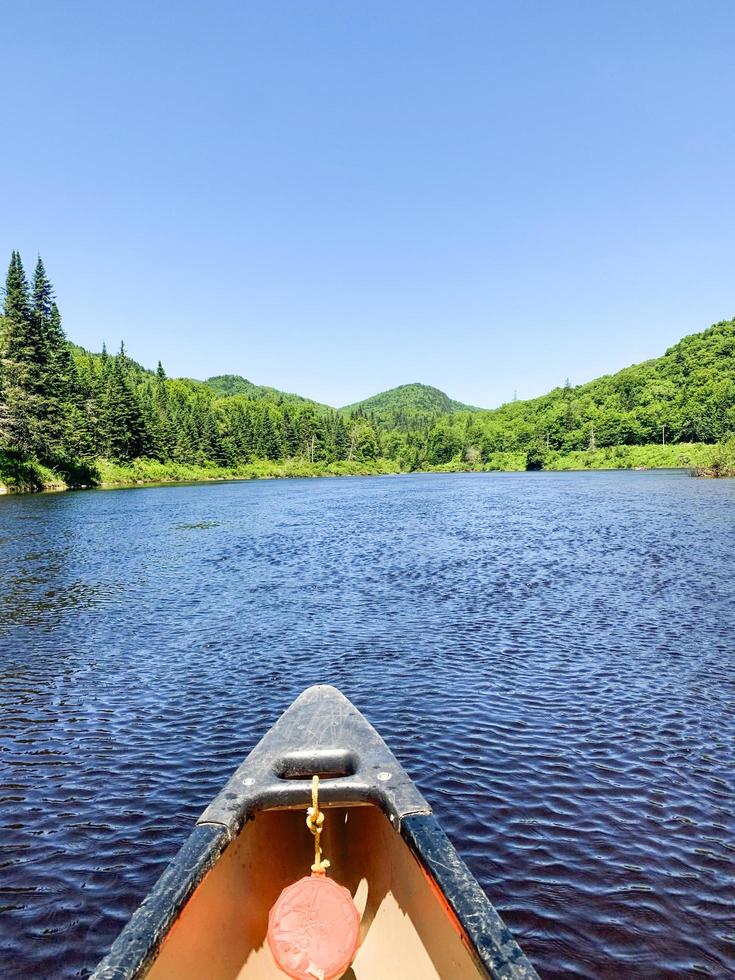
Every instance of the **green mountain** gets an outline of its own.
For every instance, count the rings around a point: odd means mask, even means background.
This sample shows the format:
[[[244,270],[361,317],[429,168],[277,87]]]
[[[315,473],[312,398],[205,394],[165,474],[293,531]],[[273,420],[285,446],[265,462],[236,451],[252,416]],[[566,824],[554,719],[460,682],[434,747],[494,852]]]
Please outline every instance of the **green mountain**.
[[[460,412],[477,412],[482,410],[454,400],[437,388],[419,383],[412,383],[393,388],[342,408],[342,413],[365,415],[371,418],[383,428],[407,430],[414,428],[424,428],[438,417]]]
[[[210,388],[220,397],[243,396],[252,400],[259,400],[263,399],[282,404],[314,405],[325,410],[331,407],[300,395],[286,392],[267,386],[260,386],[239,375],[222,375],[208,378],[205,383]]]
[[[494,453],[527,450],[537,446],[547,451],[568,452],[614,446],[690,442],[712,443],[735,433],[735,320],[718,322],[703,332],[685,337],[659,357],[575,387],[568,384],[538,398],[510,403],[496,409],[468,415],[455,414],[439,421],[426,457],[433,463],[445,462],[473,449],[483,460]]]

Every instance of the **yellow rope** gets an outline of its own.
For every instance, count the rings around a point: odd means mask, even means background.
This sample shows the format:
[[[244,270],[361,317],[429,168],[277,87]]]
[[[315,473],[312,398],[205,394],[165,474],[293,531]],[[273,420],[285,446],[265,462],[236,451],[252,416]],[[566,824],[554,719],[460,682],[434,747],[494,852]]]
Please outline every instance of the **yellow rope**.
[[[321,845],[320,840],[324,822],[324,813],[319,810],[318,799],[319,777],[314,775],[312,781],[312,806],[307,809],[306,823],[309,830],[314,837],[315,851],[315,860],[311,868],[313,874],[324,875],[331,862],[321,858]]]

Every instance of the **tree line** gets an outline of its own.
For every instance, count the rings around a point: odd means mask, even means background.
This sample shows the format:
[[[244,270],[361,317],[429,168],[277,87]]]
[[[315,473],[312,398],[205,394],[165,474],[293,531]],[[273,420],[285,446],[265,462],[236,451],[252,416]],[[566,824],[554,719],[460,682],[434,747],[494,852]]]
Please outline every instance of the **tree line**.
[[[374,459],[380,454],[379,438],[372,421],[359,413],[347,418],[334,410],[321,411],[308,402],[302,405],[240,396],[220,398],[202,382],[168,378],[159,361],[157,372],[148,371],[128,356],[122,343],[117,353],[92,354],[67,342],[52,286],[40,257],[29,284],[19,254],[13,251],[7,275],[0,331],[0,443],[5,449],[62,470],[102,458],[124,463],[137,458],[232,467],[260,460],[302,459],[313,463]]]
[[[434,465],[464,458],[484,463],[497,454],[522,451],[541,462],[549,453],[592,452],[606,447],[680,443],[684,442],[715,443],[727,440],[735,431],[735,319],[716,323],[703,332],[687,336],[665,352],[662,356],[575,387],[569,381],[540,398],[508,403],[495,410],[471,413],[454,413],[436,421],[427,438],[426,459]]]
[[[576,387],[568,382],[539,398],[512,402],[491,411],[465,411],[436,390],[410,384],[392,392],[383,410],[364,411],[360,406],[341,412],[255,386],[257,394],[226,395],[202,382],[168,378],[160,363],[156,372],[145,369],[128,356],[122,343],[117,353],[92,354],[67,342],[51,283],[39,257],[29,283],[18,252],[13,252],[8,270],[0,328],[0,449],[66,471],[101,458],[124,463],[138,458],[230,467],[256,462],[295,459],[316,463],[389,459],[405,471],[446,465],[487,466],[504,454],[524,452],[535,469],[550,455],[611,446],[688,442],[716,443],[735,431],[735,320],[723,321],[678,342],[661,357]],[[452,411],[441,415],[442,398]]]

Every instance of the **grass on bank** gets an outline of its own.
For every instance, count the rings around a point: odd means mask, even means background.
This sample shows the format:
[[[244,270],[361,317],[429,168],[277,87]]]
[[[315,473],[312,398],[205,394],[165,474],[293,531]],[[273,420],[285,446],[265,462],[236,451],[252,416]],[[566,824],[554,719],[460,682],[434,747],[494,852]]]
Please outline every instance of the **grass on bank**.
[[[335,462],[330,464],[314,463],[298,460],[289,460],[282,462],[260,461],[233,468],[168,462],[164,463],[148,459],[139,459],[127,464],[118,464],[103,460],[98,463],[101,486],[119,486],[135,484],[193,482],[197,481],[334,476],[358,476],[387,474],[399,472],[399,465],[387,460],[364,462]]]
[[[735,435],[718,444],[706,447],[707,452],[702,454],[702,458],[697,460],[694,470],[697,476],[714,478],[725,477],[735,477]]]
[[[125,465],[100,459],[94,464],[84,464],[71,460],[61,461],[51,469],[11,451],[0,449],[0,492],[27,492],[99,486],[126,486],[146,484],[269,478],[382,475],[402,472],[397,461],[385,460],[359,462],[311,463],[299,460],[279,462],[261,461],[233,468],[158,461],[142,458]],[[430,470],[441,472],[495,471],[523,471],[529,468],[552,470],[582,470],[687,467],[697,476],[710,477],[735,476],[735,437],[716,445],[690,443],[666,445],[604,447],[593,451],[559,453],[539,446],[528,452],[496,453],[483,463],[457,459]]]
[[[694,475],[735,475],[735,446],[730,454],[730,469],[728,473],[726,465],[721,465],[717,473],[705,473],[713,464],[713,460],[725,460],[728,453],[723,454],[723,448],[728,443],[717,445],[694,443],[681,443],[668,445],[628,446],[606,447],[592,451],[569,453],[550,459],[544,468],[558,470],[562,469],[675,468],[689,468]]]
[[[696,443],[666,444],[603,447],[593,451],[580,451],[564,454],[550,460],[547,469],[615,469],[622,468],[633,469],[639,467],[652,468],[693,468],[706,458],[706,453],[714,447]]]
[[[348,475],[359,476],[397,473],[402,471],[398,462],[385,459],[361,462],[310,463],[298,460],[279,462],[261,461],[234,468],[168,463],[140,459],[126,465],[98,461],[101,485],[127,485],[139,483],[161,483],[215,480]],[[594,451],[566,453],[546,452],[542,469],[555,470],[661,468],[689,468],[701,475],[711,475],[705,469],[719,467],[716,475],[726,475],[721,460],[728,458],[722,447],[695,443],[666,445],[604,447]],[[436,472],[499,471],[525,471],[528,467],[528,452],[506,452],[494,454],[483,464],[459,460],[426,469]],[[735,441],[730,455],[735,459]]]
[[[539,445],[528,451],[516,451],[493,454],[484,464],[475,465],[458,459],[436,468],[446,472],[479,471],[523,471],[528,469],[545,470],[587,470],[651,468],[688,468],[695,471],[710,464],[710,460],[720,447],[698,443],[684,443],[668,445],[625,445],[599,448],[592,450],[563,453]]]

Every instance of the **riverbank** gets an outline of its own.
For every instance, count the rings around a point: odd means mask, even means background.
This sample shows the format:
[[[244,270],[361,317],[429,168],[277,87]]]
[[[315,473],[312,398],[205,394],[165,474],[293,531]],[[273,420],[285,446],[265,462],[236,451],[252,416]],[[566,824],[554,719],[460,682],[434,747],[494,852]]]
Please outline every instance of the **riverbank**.
[[[708,447],[709,451],[703,460],[699,461],[694,470],[696,476],[710,478],[735,477],[735,436],[717,445]]]
[[[714,455],[720,447],[701,443],[683,443],[667,445],[625,445],[597,448],[599,449],[563,453],[540,446],[529,452],[508,452],[492,454],[483,465],[473,467],[464,462],[454,461],[434,469],[449,472],[460,472],[470,470],[497,471],[523,471],[529,469],[563,471],[631,469],[660,469],[681,468],[696,471],[701,467],[709,466]]]
[[[311,463],[298,460],[279,462],[261,461],[239,467],[224,467],[186,464],[145,459],[137,459],[128,464],[120,464],[105,460],[97,460],[95,464],[72,470],[68,468],[55,470],[31,460],[25,460],[14,454],[0,451],[0,494],[64,490],[194,482],[307,477],[381,475],[401,472],[399,464],[389,460],[362,462]]]
[[[123,465],[99,460],[99,486],[108,487],[152,484],[260,479],[338,476],[362,476],[391,474],[400,472],[400,466],[392,460],[382,460],[363,462],[351,462],[343,461],[327,464],[293,460],[281,462],[261,461],[233,468],[210,466],[200,466],[170,462],[165,463],[149,460],[135,460],[131,464]]]
[[[18,493],[100,487],[115,487],[192,482],[312,477],[389,475],[404,472],[398,461],[385,459],[359,462],[342,461],[329,464],[292,460],[281,462],[261,461],[233,468],[139,459],[125,465],[99,459],[93,466],[56,470],[0,450],[0,493]],[[531,468],[557,471],[627,469],[688,468],[697,476],[710,477],[735,476],[735,445],[730,441],[719,446],[697,443],[667,445],[606,447],[591,451],[561,453],[541,448],[531,455],[525,452],[494,453],[483,463],[454,460],[442,466],[426,467],[427,472],[458,472],[525,471],[533,463]]]
[[[70,489],[69,484],[62,474],[56,472],[34,461],[25,459],[14,453],[0,450],[0,494],[36,492],[44,490],[48,491]]]

